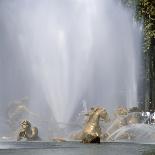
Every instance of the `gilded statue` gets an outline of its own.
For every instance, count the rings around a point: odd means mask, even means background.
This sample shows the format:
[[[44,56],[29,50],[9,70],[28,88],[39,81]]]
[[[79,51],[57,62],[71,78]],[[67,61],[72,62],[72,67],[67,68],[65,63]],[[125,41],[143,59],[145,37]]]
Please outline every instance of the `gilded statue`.
[[[31,127],[31,123],[27,120],[25,120],[21,122],[19,131],[17,137],[17,141],[20,141],[21,139],[32,140],[38,140],[39,139],[38,134],[38,128],[36,127]]]
[[[86,122],[82,131],[82,137],[81,135],[82,140],[82,143],[100,143],[101,134],[101,130],[99,122],[100,120],[109,121],[109,116],[106,110],[106,109],[99,107],[94,107],[96,108],[91,108],[91,109],[86,115],[88,116],[88,120]]]
[[[123,127],[126,126],[134,124],[140,123],[142,122],[142,118],[141,113],[138,108],[134,107],[128,110],[126,107],[118,107],[115,113],[115,119],[112,123],[111,125],[107,130],[104,136],[103,135],[104,140],[113,140],[112,135],[118,131],[116,130],[118,130]],[[130,135],[133,135],[128,133],[128,132],[124,133],[118,138],[120,138],[124,137],[124,140],[126,136],[127,137],[129,137],[125,139],[131,139],[129,138],[134,137]]]

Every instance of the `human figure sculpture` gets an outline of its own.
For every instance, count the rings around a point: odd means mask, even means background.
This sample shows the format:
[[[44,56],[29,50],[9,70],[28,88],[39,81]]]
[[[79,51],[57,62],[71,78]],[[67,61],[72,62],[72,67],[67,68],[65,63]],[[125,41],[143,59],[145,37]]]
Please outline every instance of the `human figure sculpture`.
[[[101,119],[105,121],[109,121],[109,117],[107,112],[106,109],[99,107],[95,107],[97,108],[91,108],[91,109],[86,115],[88,116],[88,120],[86,122],[84,127],[82,131],[82,143],[100,143],[101,132],[101,128],[100,127],[99,122]]]
[[[125,107],[121,106],[117,108],[115,114],[117,116],[123,116],[128,114],[128,109]]]
[[[31,127],[31,123],[29,121],[25,120],[23,121],[22,121],[20,125],[20,129],[17,136],[17,141],[19,141],[24,138],[27,140],[38,140],[39,139],[38,134],[38,128],[36,127]]]
[[[108,141],[111,136],[111,134],[121,127],[127,125],[127,121],[126,119],[128,112],[127,108],[125,107],[121,107],[123,106],[119,107],[118,107],[115,112],[114,115],[115,113],[115,118],[112,122],[112,123],[108,129],[107,129],[106,133],[104,133],[102,137],[103,137],[103,140],[107,140],[108,138]]]
[[[104,140],[113,140],[112,135],[115,133],[117,133],[117,129],[118,130],[123,127],[126,126],[135,124],[143,122],[142,121],[142,116],[140,111],[139,113],[139,109],[135,107],[131,108],[132,109],[127,110],[127,108],[119,107],[116,111],[116,116],[117,116],[116,118],[111,125],[107,130],[104,136]],[[132,139],[130,138],[134,136],[130,136],[132,135],[132,133],[128,133],[127,131],[122,134],[121,133],[121,137],[117,137],[121,139],[123,136],[123,139]]]

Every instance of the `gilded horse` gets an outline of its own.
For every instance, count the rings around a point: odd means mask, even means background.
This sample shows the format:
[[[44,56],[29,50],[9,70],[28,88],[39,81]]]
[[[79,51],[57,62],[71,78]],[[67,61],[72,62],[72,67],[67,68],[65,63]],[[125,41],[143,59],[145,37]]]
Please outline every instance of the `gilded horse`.
[[[22,121],[20,125],[20,129],[17,136],[17,141],[18,141],[24,138],[28,140],[38,140],[39,139],[38,134],[38,128],[36,127],[31,127],[31,123],[29,121],[25,120],[23,121]]]
[[[91,111],[86,114],[88,116],[88,120],[86,122],[82,132],[82,143],[100,143],[101,131],[101,130],[99,122],[101,119],[105,121],[109,121],[109,117],[107,112],[106,109],[99,107],[95,107],[97,108],[91,108]]]

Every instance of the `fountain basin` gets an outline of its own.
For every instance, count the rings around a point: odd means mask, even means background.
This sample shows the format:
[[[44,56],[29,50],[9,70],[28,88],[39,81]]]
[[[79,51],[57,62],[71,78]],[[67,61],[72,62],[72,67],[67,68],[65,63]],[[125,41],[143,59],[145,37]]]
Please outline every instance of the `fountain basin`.
[[[0,142],[0,154],[7,155],[21,155],[19,154],[26,155],[28,154],[33,155],[39,155],[43,154],[50,155],[70,155],[74,153],[74,155],[83,155],[81,154],[90,155],[121,155],[119,154],[126,155],[142,155],[155,154],[155,143],[140,143],[120,142],[103,142],[99,144],[83,144],[77,141],[71,141],[58,143],[54,142],[42,142],[36,141],[38,142],[23,142],[7,141],[5,142]]]

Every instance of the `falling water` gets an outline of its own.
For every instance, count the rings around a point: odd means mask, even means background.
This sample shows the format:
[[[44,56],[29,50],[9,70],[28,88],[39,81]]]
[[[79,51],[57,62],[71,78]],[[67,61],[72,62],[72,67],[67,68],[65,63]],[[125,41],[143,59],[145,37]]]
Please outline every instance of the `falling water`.
[[[119,105],[125,105],[128,107],[137,106],[138,102],[138,82],[140,59],[139,57],[140,51],[139,45],[140,41],[140,34],[137,25],[133,22],[131,13],[113,0],[23,0],[15,0],[11,1],[7,0],[1,0],[0,3],[0,80],[0,97],[1,107],[6,109],[7,102],[27,96],[30,98],[29,108],[46,113],[50,112],[57,122],[69,122],[79,110],[82,106],[84,101],[88,107],[95,105],[100,105],[105,107],[109,110],[114,108]]]

